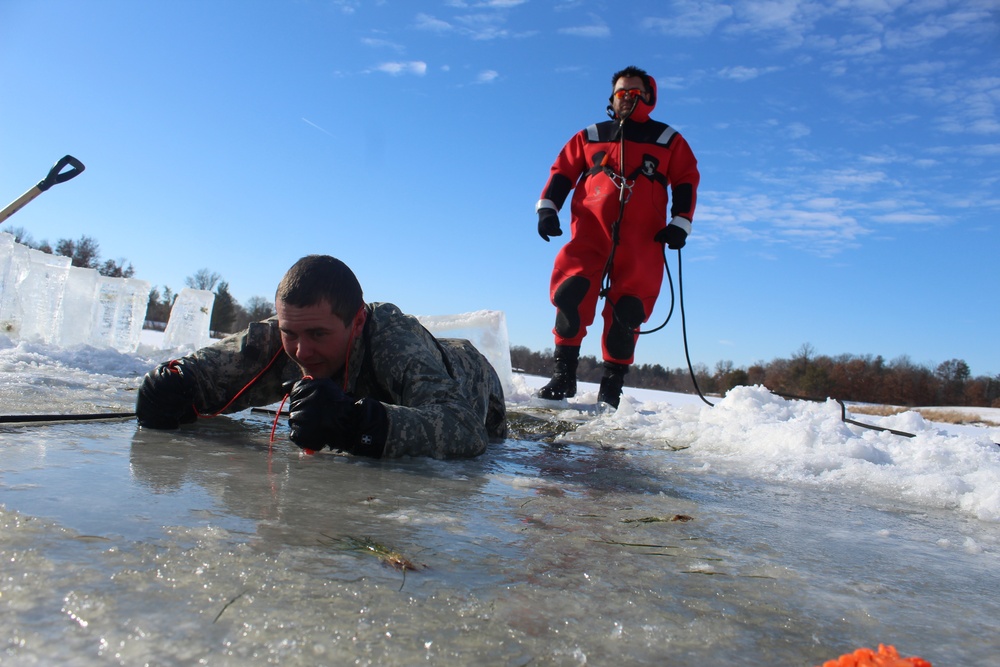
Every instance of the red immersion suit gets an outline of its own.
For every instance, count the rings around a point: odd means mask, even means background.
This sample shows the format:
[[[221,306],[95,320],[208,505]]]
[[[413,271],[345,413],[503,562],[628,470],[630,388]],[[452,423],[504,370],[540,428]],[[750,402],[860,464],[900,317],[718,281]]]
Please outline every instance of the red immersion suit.
[[[604,360],[620,364],[632,364],[638,327],[650,316],[660,290],[663,274],[663,245],[652,239],[667,223],[668,187],[672,197],[671,220],[690,231],[700,177],[695,157],[686,140],[674,129],[648,117],[656,102],[656,87],[653,79],[650,105],[640,99],[630,117],[624,122],[624,165],[619,119],[594,124],[576,134],[560,151],[536,208],[561,209],[570,191],[575,189],[571,202],[571,238],[561,249],[556,258],[550,284],[550,298],[558,310],[554,330],[556,345],[579,346],[593,321],[606,264],[612,253],[612,228],[621,213],[619,239],[610,273],[610,287],[602,314],[604,321],[602,348]],[[621,174],[629,188],[623,212],[620,205]]]

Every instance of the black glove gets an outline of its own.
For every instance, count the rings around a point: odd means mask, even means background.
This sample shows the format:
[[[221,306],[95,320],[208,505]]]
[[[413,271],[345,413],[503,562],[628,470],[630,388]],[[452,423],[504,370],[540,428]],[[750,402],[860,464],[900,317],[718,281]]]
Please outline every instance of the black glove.
[[[669,224],[664,228],[658,231],[654,237],[654,241],[660,243],[665,243],[670,249],[675,250],[683,248],[686,242],[687,232],[679,226],[673,224]]]
[[[136,415],[138,423],[141,427],[155,429],[177,429],[181,423],[191,423],[197,420],[197,413],[193,404],[195,391],[193,375],[185,371],[182,362],[175,360],[160,365],[146,374],[138,391],[136,403]]]
[[[538,232],[542,239],[548,242],[550,236],[561,236],[562,232],[558,218],[557,211],[551,208],[543,208],[538,210]]]
[[[328,445],[332,448],[359,455],[380,458],[384,449],[388,431],[388,417],[384,406],[377,400],[366,398],[356,401],[345,393],[337,383],[328,378],[317,379],[305,378],[294,383],[289,396],[289,411],[290,439],[302,449],[320,450]]]

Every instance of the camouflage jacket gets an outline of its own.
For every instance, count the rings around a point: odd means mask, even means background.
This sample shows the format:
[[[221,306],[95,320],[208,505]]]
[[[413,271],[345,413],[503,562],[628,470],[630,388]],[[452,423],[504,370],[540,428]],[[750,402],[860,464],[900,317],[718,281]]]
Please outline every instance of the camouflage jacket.
[[[345,369],[347,375],[346,392],[356,399],[371,397],[385,404],[389,420],[389,430],[383,457],[426,456],[437,458],[471,457],[483,453],[489,440],[506,438],[505,400],[499,377],[486,358],[465,339],[437,339],[413,317],[402,313],[397,306],[387,303],[367,304],[368,315],[363,334],[354,340]],[[197,386],[195,404],[200,414],[228,413],[279,402],[284,397],[283,382],[301,378],[301,369],[283,352],[277,318],[249,324],[249,328],[183,358],[184,369],[193,375]],[[344,376],[333,378],[342,383]]]

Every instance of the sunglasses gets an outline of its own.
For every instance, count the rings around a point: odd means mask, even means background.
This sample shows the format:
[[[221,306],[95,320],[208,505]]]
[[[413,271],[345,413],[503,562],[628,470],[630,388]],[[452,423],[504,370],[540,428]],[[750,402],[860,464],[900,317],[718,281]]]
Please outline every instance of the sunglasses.
[[[627,96],[632,97],[640,97],[643,95],[643,91],[638,88],[633,88],[629,89],[620,89],[613,92],[613,96],[618,99],[623,99]]]

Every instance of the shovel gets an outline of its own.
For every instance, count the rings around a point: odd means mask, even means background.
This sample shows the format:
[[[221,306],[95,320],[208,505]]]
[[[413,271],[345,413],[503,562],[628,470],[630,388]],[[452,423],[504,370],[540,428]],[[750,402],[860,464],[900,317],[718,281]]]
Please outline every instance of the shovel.
[[[0,211],[0,224],[36,197],[54,185],[70,180],[86,169],[82,162],[70,155],[66,155],[57,162],[50,170],[46,177],[36,185],[30,189],[13,202]],[[62,171],[67,167],[71,168],[66,171]]]

